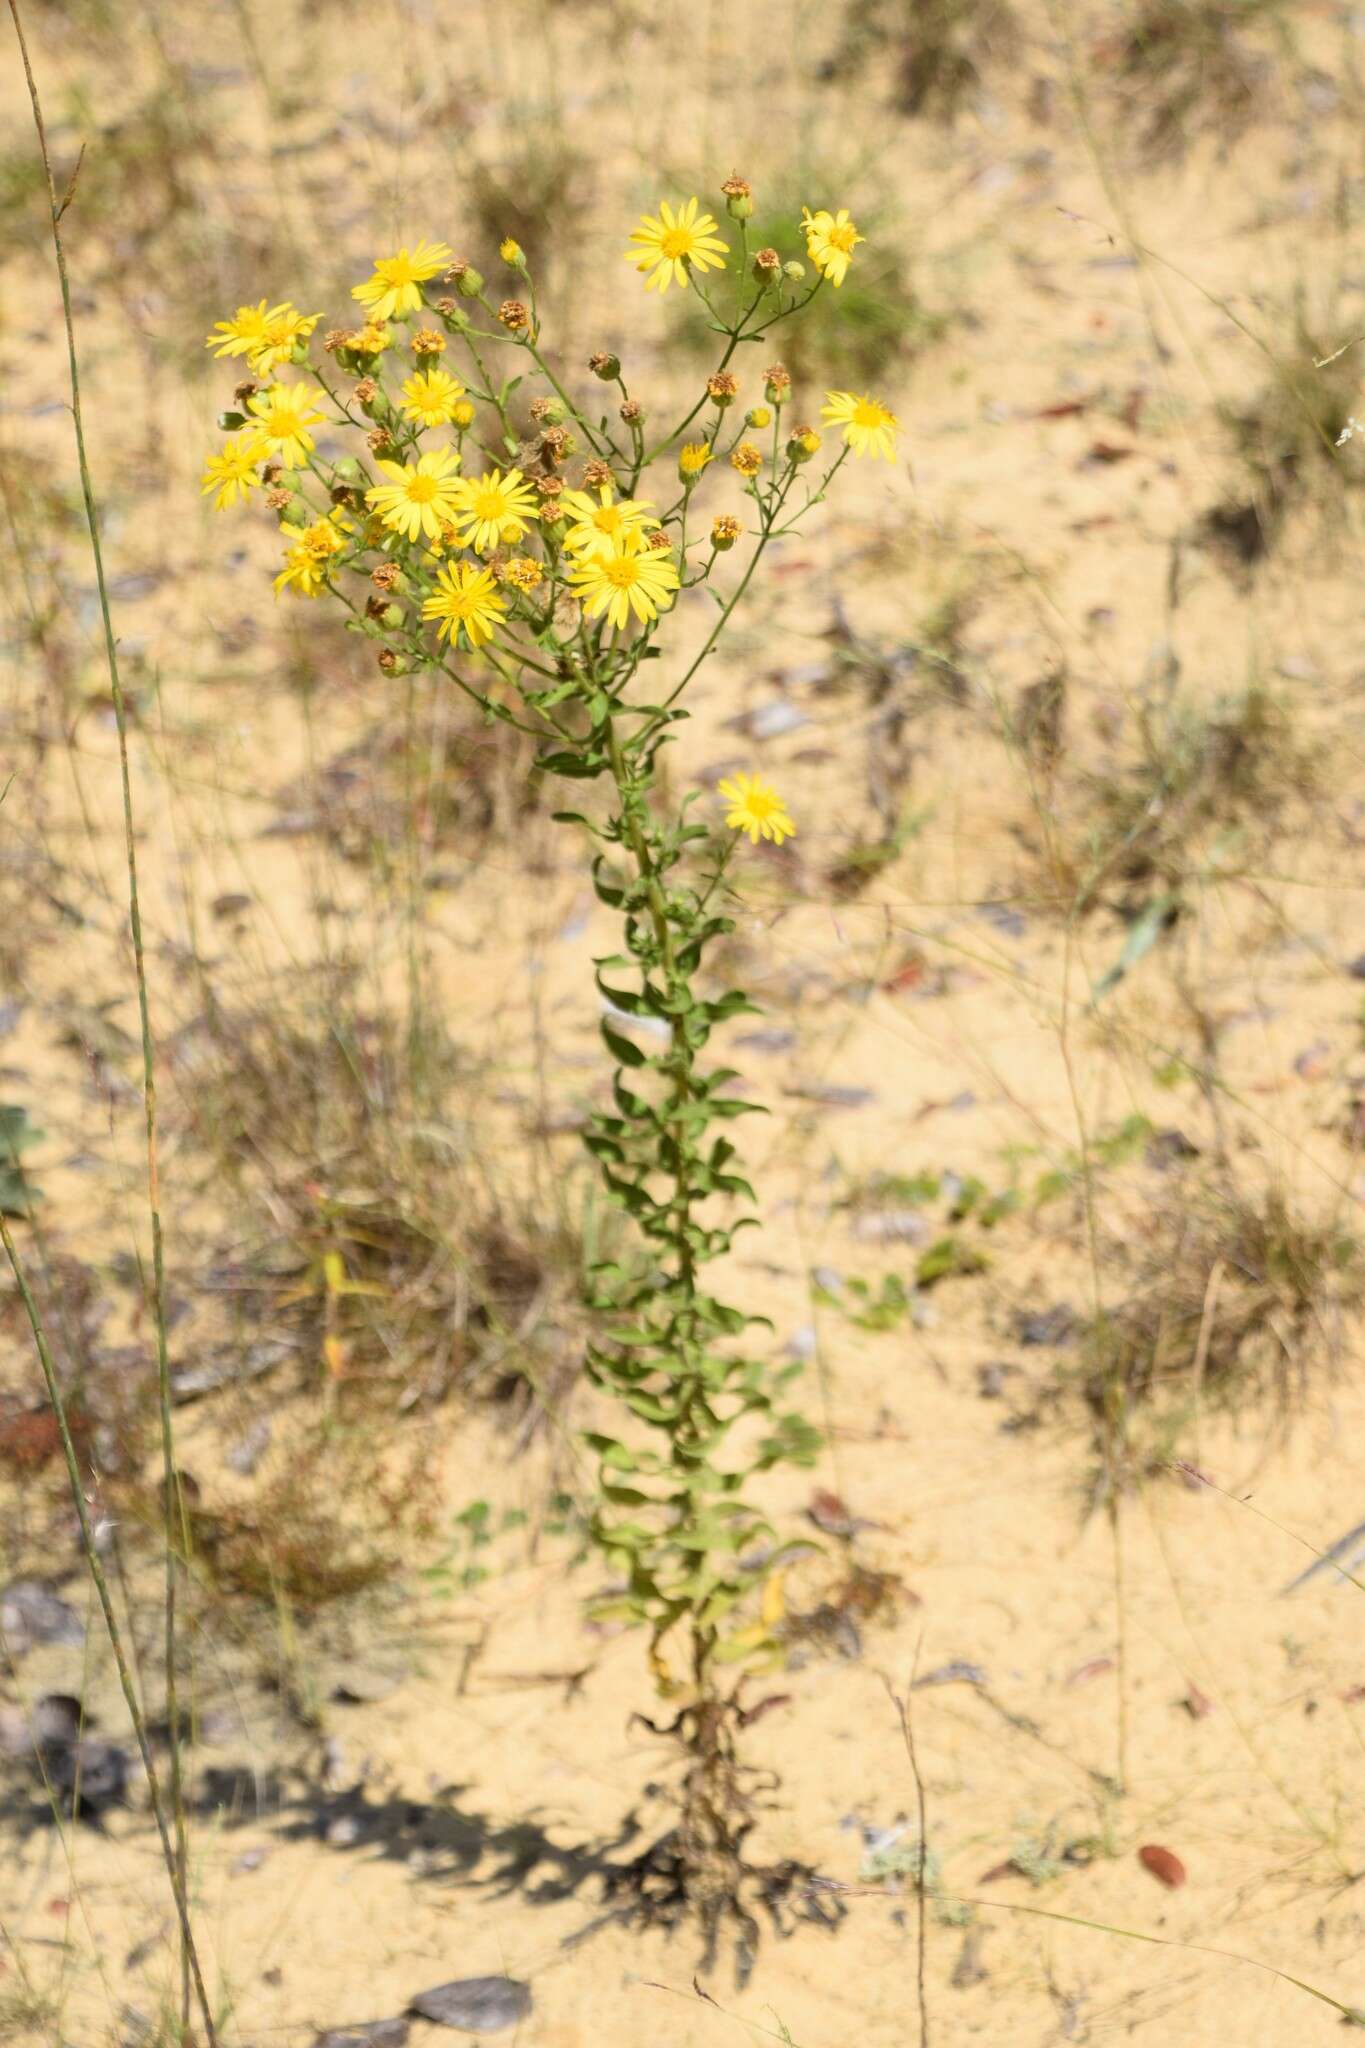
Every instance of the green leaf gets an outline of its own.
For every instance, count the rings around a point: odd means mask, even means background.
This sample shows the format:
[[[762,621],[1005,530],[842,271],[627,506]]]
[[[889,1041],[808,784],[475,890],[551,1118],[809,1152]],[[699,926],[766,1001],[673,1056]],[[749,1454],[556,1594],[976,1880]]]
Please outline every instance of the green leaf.
[[[611,1053],[621,1064],[633,1068],[638,1068],[648,1064],[648,1056],[633,1042],[603,1018],[599,1023],[601,1034]]]

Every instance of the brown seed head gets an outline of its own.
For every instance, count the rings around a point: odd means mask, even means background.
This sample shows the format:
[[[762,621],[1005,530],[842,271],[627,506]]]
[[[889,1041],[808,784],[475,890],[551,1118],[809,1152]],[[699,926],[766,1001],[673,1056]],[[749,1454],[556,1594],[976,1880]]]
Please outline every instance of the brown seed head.
[[[498,310],[498,319],[511,333],[529,328],[529,313],[524,303],[515,299],[504,300]]]

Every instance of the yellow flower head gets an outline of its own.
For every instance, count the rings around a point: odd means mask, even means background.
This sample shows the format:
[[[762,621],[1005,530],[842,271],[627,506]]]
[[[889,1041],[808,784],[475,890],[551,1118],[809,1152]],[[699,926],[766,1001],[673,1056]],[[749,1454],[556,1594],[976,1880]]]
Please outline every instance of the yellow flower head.
[[[330,561],[345,548],[345,534],[350,531],[350,524],[334,512],[305,528],[283,522],[279,531],[296,543],[286,553],[284,567],[273,581],[277,597],[282,589],[289,588],[296,596],[315,599],[325,587]]]
[[[724,821],[728,827],[747,832],[753,845],[762,837],[780,846],[784,839],[795,835],[796,829],[783,801],[774,789],[760,778],[739,774],[719,782],[718,793],[730,805]]]
[[[227,438],[219,454],[208,457],[203,475],[201,496],[215,491],[215,509],[225,509],[247,494],[260,483],[256,467],[264,451],[264,443],[258,433],[247,430]]]
[[[423,602],[422,613],[423,619],[439,621],[438,636],[455,644],[462,634],[468,646],[476,649],[489,641],[506,616],[506,601],[498,592],[491,572],[468,563],[442,564],[437,573],[437,591]]]
[[[544,582],[544,569],[540,562],[531,557],[519,556],[506,562],[501,571],[502,580],[522,592],[532,593]]]
[[[649,623],[670,606],[680,580],[678,568],[668,554],[653,549],[638,529],[627,531],[613,547],[583,555],[574,565],[569,578],[572,593],[582,601],[588,618],[595,618],[605,612],[610,625],[624,629],[632,612],[641,620]]]
[[[702,272],[721,267],[729,252],[727,244],[716,234],[717,224],[710,212],[699,213],[699,200],[693,196],[675,215],[667,200],[660,202],[659,217],[644,216],[629,238],[637,246],[624,253],[646,277],[646,290],[666,291],[673,280],[686,288],[690,266]]]
[[[265,373],[291,356],[296,338],[310,336],[322,315],[303,316],[288,300],[269,308],[263,298],[257,306],[241,306],[231,320],[217,322],[205,343],[219,358],[244,355],[253,372]]]
[[[820,416],[826,424],[842,426],[844,442],[856,456],[882,457],[890,461],[895,455],[898,418],[876,400],[846,392],[830,391]]]
[[[475,407],[467,398],[457,402],[452,411],[452,423],[461,430],[467,429],[472,423],[475,417]]]
[[[422,535],[436,541],[457,511],[461,481],[455,474],[460,460],[458,452],[448,446],[422,453],[415,465],[405,465],[389,460],[379,460],[377,466],[391,481],[366,491],[366,501],[379,512],[385,526],[414,542]]]
[[[354,353],[367,356],[376,355],[391,347],[391,338],[385,326],[371,320],[362,328],[353,332],[348,338],[347,346]]]
[[[683,445],[679,457],[679,472],[683,482],[694,480],[711,460],[713,451],[709,443],[692,443]]]
[[[324,415],[315,409],[309,392],[300,384],[277,384],[251,398],[248,407],[257,420],[257,438],[291,468],[302,467],[315,446],[309,427],[324,423]]]
[[[495,469],[461,483],[453,516],[461,544],[487,554],[500,544],[519,542],[538,511],[538,500],[517,468],[504,474]]]
[[[732,453],[730,459],[732,466],[747,479],[751,479],[759,474],[763,465],[763,457],[761,451],[752,443],[746,441],[739,444]]]
[[[524,253],[519,243],[513,237],[507,237],[500,244],[499,253],[502,261],[510,266],[519,267],[524,263]]]
[[[583,553],[612,548],[623,534],[649,524],[647,508],[652,502],[632,499],[615,499],[611,486],[603,484],[596,497],[585,491],[571,490],[563,492],[559,500],[563,513],[573,522],[564,537],[564,545],[570,552]]]
[[[836,216],[823,208],[812,214],[808,208],[803,208],[801,226],[806,237],[808,258],[824,278],[837,288],[843,284],[856,245],[865,239],[859,234],[846,209],[840,209]]]
[[[404,382],[401,388],[404,403],[402,409],[404,417],[426,428],[448,424],[455,420],[465,389],[461,382],[443,369],[435,368],[415,373]]]
[[[421,284],[447,268],[453,261],[453,251],[444,242],[430,243],[423,237],[414,248],[403,247],[393,256],[376,259],[372,277],[352,289],[352,296],[368,308],[370,319],[380,321],[420,308],[422,303]]]

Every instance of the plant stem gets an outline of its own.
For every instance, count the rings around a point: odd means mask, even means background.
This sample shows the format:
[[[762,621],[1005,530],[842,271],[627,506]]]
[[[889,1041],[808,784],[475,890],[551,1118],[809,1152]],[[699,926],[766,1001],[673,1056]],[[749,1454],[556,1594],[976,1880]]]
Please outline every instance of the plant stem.
[[[49,198],[52,234],[67,340],[73,424],[83,499],[97,583],[118,740],[130,917],[142,1046],[148,1193],[152,1246],[152,1303],[156,1345],[163,1463],[165,1558],[165,1683],[175,1847],[171,1872],[181,1926],[182,2017],[187,2021],[191,1970],[195,1977],[210,2043],[213,2039],[212,2022],[192,1948],[188,1914],[188,1849],[181,1763],[176,1667],[177,1522],[184,1520],[174,1459],[165,1301],[164,1251],[159,1196],[155,1069],[138,880],[125,703],[121,685],[99,534],[99,525],[84,437],[71,295],[60,221],[75,192],[75,174],[64,199],[58,202],[40,99],[16,0],[8,0],[23,63]],[[71,1478],[84,1519],[77,1471],[72,1461]],[[92,1571],[98,1567],[91,1547]]]
[[[120,1684],[129,1711],[147,1780],[153,1811],[176,1904],[182,1946],[195,1991],[208,2048],[216,2048],[217,2036],[191,1925],[186,1892],[180,1880],[178,1845],[173,1843],[147,1735],[146,1724],[91,1525],[82,1476],[69,1427],[66,1407],[38,1309],[21,1265],[7,1219],[0,1210],[0,1239],[14,1275],[32,1331],[48,1395],[58,1425],[71,1493],[76,1508],[83,1545],[112,1646]]]

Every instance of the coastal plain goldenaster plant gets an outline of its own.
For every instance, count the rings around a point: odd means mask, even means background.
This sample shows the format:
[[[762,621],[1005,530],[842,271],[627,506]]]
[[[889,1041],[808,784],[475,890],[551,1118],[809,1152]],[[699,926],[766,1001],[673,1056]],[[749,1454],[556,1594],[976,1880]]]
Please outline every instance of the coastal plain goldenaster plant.
[[[808,1462],[819,1439],[785,1393],[794,1366],[774,1364],[749,1338],[758,1320],[717,1298],[705,1269],[728,1253],[754,1199],[729,1130],[750,1109],[706,1052],[713,1033],[753,1004],[705,979],[708,950],[730,930],[728,868],[738,845],[782,847],[797,831],[786,801],[762,776],[735,773],[709,798],[672,807],[660,795],[659,758],[686,713],[681,701],[744,598],[760,562],[820,504],[846,459],[895,455],[897,419],[877,398],[831,391],[819,416],[843,444],[821,470],[822,436],[793,412],[792,377],[778,361],[747,381],[731,364],[845,277],[861,238],[846,210],[802,211],[811,273],[746,247],[753,195],[736,176],[721,187],[737,248],[695,195],[641,219],[626,253],[650,292],[696,291],[718,338],[716,363],[672,426],[655,427],[613,350],[597,349],[587,362],[597,399],[574,398],[544,349],[531,259],[508,237],[497,254],[517,276],[517,299],[491,298],[475,266],[426,237],[381,257],[352,292],[365,324],[314,334],[320,317],[263,299],[216,323],[206,345],[254,375],[218,419],[225,441],[207,458],[201,489],[219,511],[265,502],[279,523],[276,596],[340,603],[386,677],[410,676],[410,689],[453,690],[538,741],[536,772],[576,784],[584,808],[559,814],[593,839],[593,887],[621,928],[620,950],[597,961],[603,1040],[614,1067],[610,1101],[585,1134],[606,1194],[634,1224],[635,1250],[592,1269],[588,1301],[601,1318],[585,1367],[600,1396],[597,1497],[590,1527],[613,1583],[594,1611],[649,1629],[649,1661],[687,1755],[680,1826],[642,1860],[642,1897],[656,1917],[695,1912],[711,1949],[727,1917],[747,1954],[757,1929],[742,1896],[754,1876],[741,1853],[753,1811],[734,1746],[743,1719],[722,1670],[775,1655],[773,1579],[785,1552],[751,1494],[758,1475],[784,1461]],[[489,368],[493,350],[512,351],[512,375]]]

